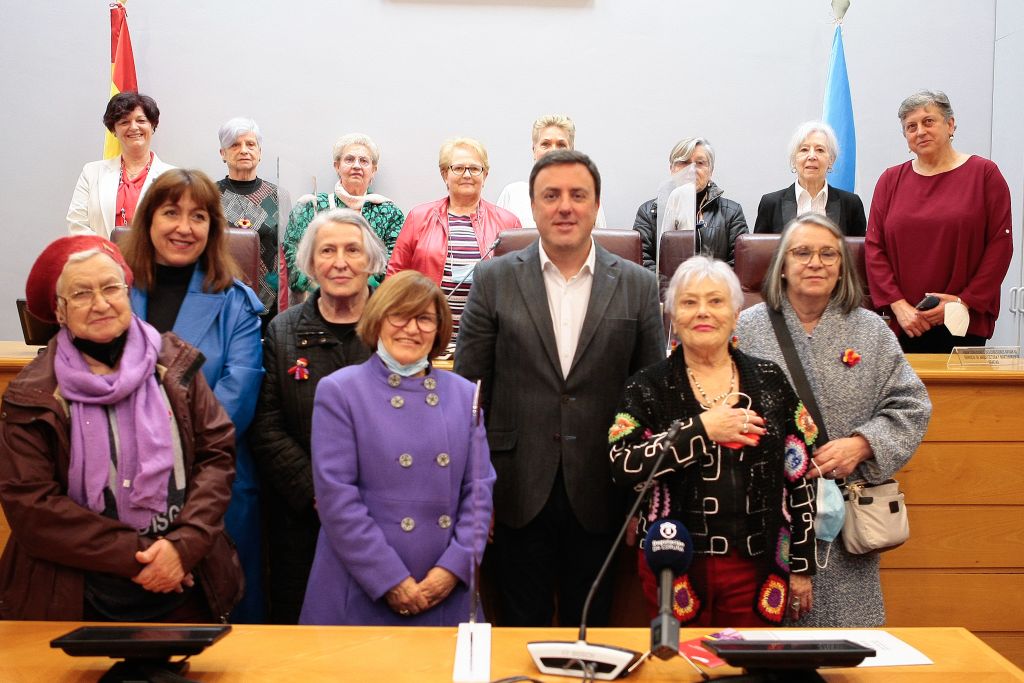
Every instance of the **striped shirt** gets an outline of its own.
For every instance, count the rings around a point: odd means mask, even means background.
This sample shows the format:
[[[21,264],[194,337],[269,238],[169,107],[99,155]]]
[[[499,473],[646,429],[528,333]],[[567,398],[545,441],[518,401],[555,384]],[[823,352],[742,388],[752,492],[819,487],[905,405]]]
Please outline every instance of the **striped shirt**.
[[[470,217],[448,214],[449,233],[447,253],[440,287],[448,299],[453,319],[453,335],[448,347],[448,352],[453,352],[458,333],[461,314],[464,309],[473,277],[472,272],[481,255]]]

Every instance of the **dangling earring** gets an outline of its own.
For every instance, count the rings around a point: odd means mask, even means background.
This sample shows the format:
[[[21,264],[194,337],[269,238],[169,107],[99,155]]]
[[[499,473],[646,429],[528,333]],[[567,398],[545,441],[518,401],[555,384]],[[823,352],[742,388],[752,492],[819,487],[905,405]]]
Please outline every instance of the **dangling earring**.
[[[831,166],[829,166],[827,170],[827,173],[832,173],[833,171],[833,167]]]
[[[950,133],[949,140],[953,140],[954,136],[955,135],[951,134]]]
[[[796,173],[797,171],[798,170],[794,167],[791,167],[791,171],[792,173]]]

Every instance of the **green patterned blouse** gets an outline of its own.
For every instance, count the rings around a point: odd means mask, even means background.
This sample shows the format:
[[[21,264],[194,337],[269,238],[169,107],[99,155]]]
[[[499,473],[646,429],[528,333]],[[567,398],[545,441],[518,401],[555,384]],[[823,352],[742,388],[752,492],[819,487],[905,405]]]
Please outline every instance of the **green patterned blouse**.
[[[283,247],[290,288],[294,291],[309,292],[316,288],[315,284],[297,268],[295,259],[298,245],[307,228],[317,213],[333,208],[327,193],[317,193],[316,198],[316,209],[311,202],[302,202],[296,205],[290,213],[283,241]],[[395,204],[388,202],[377,204],[366,202],[362,208],[361,213],[385,245],[389,259],[404,221],[404,214]],[[371,276],[371,284],[376,286],[383,278],[383,274]],[[338,205],[344,206],[339,200]]]

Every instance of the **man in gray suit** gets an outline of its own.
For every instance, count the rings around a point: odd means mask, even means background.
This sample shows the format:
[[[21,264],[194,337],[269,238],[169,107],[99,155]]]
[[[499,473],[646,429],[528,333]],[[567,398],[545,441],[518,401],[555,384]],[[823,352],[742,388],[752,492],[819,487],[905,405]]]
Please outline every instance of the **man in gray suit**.
[[[526,249],[478,264],[462,320],[455,357],[455,371],[471,380],[483,380],[483,398],[492,460],[498,476],[494,491],[496,524],[487,560],[495,569],[501,603],[500,623],[515,626],[543,626],[552,623],[556,592],[560,625],[578,625],[585,597],[626,513],[622,492],[613,488],[610,477],[607,435],[627,377],[664,357],[664,341],[656,278],[651,272],[604,250],[591,237],[600,203],[600,174],[587,155],[565,149],[546,154],[535,163],[528,187],[540,240]],[[601,626],[609,620],[612,579],[605,580],[592,605],[588,623]]]

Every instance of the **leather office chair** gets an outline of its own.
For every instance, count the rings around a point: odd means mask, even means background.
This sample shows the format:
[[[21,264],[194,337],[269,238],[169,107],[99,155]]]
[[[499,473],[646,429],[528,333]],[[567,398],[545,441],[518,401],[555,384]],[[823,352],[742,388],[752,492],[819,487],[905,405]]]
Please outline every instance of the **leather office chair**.
[[[780,238],[778,234],[742,234],[737,239],[735,246],[735,263],[734,270],[739,279],[744,295],[744,309],[762,301],[761,290],[765,275]],[[855,268],[856,268],[864,291],[863,307],[872,310],[872,303],[867,289],[866,268],[864,258],[864,237],[844,237],[845,241]]]
[[[642,265],[642,245],[639,233],[632,230],[596,229],[592,233],[594,239],[600,246],[624,259]],[[540,237],[536,229],[517,229],[504,231],[499,234],[500,241],[493,254],[494,257],[520,250],[530,245]]]
[[[31,346],[46,346],[49,341],[60,329],[59,324],[42,321],[29,313],[26,299],[16,299],[16,305],[25,343]]]
[[[238,265],[241,271],[241,280],[252,289],[257,290],[260,267],[260,249],[259,236],[256,231],[242,228],[228,227],[226,233],[228,250]],[[130,229],[125,227],[115,227],[111,233],[110,239],[120,247],[124,244]]]
[[[660,294],[663,300],[665,290],[672,276],[681,263],[694,255],[694,230],[669,230],[662,234],[658,250],[658,274],[660,290]]]

